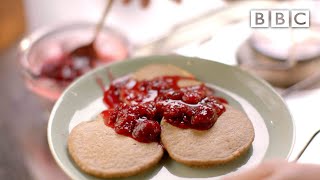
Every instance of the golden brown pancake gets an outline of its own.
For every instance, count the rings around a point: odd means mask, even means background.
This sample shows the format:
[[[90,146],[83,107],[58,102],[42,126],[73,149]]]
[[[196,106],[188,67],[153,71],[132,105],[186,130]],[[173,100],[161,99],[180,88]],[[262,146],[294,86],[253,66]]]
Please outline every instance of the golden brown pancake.
[[[125,177],[138,174],[154,166],[160,161],[163,154],[163,150],[162,146],[155,142],[151,143],[141,143],[129,137],[117,134],[113,129],[104,124],[102,117],[98,116],[96,120],[81,123],[74,128],[71,132],[68,139],[68,147],[69,153],[81,170],[89,174],[100,177],[106,178],[121,177]]]
[[[134,73],[133,74],[133,78],[139,81],[144,80],[151,80],[157,77],[166,76],[173,76],[190,77],[194,77],[192,74],[180,68],[173,65],[167,64],[150,64],[152,65],[143,66],[145,67],[139,69]]]
[[[161,134],[161,141],[171,158],[186,165],[197,166],[208,166],[226,163],[235,159],[246,152],[251,145],[254,138],[254,130],[250,120],[249,120],[245,114],[235,109],[230,106],[226,105],[226,111],[218,119],[214,126],[208,130],[182,129],[171,125],[164,120],[162,120],[161,125],[162,129]]]
[[[163,155],[163,148],[157,143],[141,143],[129,137],[117,134],[114,130],[104,124],[102,117],[98,116],[96,120],[81,123],[74,128],[71,132],[68,139],[68,147],[69,153],[81,170],[87,173],[95,176],[107,178],[120,177],[125,177],[141,173],[158,163]],[[254,131],[251,122],[246,115],[230,106],[226,106],[227,111],[222,114],[212,128],[208,130],[202,131],[191,129],[181,129],[171,125],[164,120],[161,123],[162,132],[161,133],[161,141],[172,158],[179,162],[190,165],[201,166],[206,166],[229,162],[247,151],[251,144],[254,138]],[[193,77],[193,75],[186,71],[172,65],[166,65],[154,64],[143,67],[133,74],[132,77],[137,80],[149,80],[161,76],[174,76]],[[194,80],[184,79],[177,83],[181,87],[198,85],[201,82]]]
[[[171,158],[177,161],[188,165],[199,166],[206,166],[226,163],[235,159],[239,156],[247,152],[254,139],[254,130],[251,122],[246,115],[230,106],[226,105],[226,111],[220,116],[215,124],[211,129],[206,130],[183,129],[173,126],[162,119],[161,126],[161,141]],[[193,75],[186,71],[172,65],[165,65],[156,64],[152,65],[149,65],[137,71],[133,76],[138,80],[149,80],[160,76],[173,75],[187,77],[193,77]],[[180,80],[177,84],[181,87],[192,86],[199,85],[200,82],[195,80]]]

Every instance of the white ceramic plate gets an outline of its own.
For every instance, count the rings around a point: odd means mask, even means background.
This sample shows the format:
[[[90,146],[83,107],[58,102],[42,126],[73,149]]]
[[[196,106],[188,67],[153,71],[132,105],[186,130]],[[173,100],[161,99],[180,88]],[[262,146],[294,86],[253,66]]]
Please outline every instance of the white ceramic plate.
[[[155,56],[142,58],[115,63],[92,71],[77,80],[67,89],[56,103],[51,114],[48,126],[48,140],[51,151],[55,159],[61,168],[73,179],[100,179],[82,172],[76,165],[70,157],[67,150],[67,140],[70,130],[76,125],[82,121],[92,119],[105,108],[102,99],[103,94],[96,82],[96,77],[100,77],[106,85],[109,83],[106,72],[107,68],[112,72],[115,77],[120,77],[132,72],[145,65],[155,63],[172,64],[187,70],[192,73],[200,80],[215,88],[218,95],[223,97],[228,100],[229,104],[245,112],[253,123],[255,131],[255,139],[248,153],[235,161],[228,164],[204,169],[188,167],[172,160],[166,155],[159,164],[159,165],[147,172],[138,176],[134,176],[127,179],[169,179],[202,178],[215,178],[253,166],[266,159],[275,158],[288,158],[294,141],[294,126],[289,112],[285,104],[279,95],[265,82],[252,76],[236,67],[230,66],[207,60],[172,55],[170,56]]]

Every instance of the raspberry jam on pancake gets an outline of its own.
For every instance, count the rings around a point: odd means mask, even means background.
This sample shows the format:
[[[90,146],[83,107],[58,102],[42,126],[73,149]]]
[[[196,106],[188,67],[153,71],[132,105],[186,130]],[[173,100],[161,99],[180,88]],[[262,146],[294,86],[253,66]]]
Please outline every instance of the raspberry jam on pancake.
[[[200,130],[207,130],[211,128],[222,113],[226,111],[223,103],[227,103],[223,98],[213,96],[214,92],[202,83],[197,83],[192,86],[183,86],[179,85],[179,81],[193,81],[198,82],[194,78],[175,76],[163,76],[149,80],[145,80],[139,81],[129,78],[119,81],[115,81],[110,85],[109,89],[104,92],[104,103],[110,108],[102,112],[106,125],[113,128],[119,134],[131,137],[140,142],[159,142],[160,133],[161,133],[160,121],[164,119],[170,124],[180,128],[186,129],[190,128]]]

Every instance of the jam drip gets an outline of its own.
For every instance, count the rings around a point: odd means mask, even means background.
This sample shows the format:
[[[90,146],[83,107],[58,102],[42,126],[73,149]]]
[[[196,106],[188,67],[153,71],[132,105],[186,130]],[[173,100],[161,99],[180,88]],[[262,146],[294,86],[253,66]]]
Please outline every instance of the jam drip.
[[[223,98],[215,97],[213,91],[207,87],[202,83],[198,85],[186,87],[179,87],[177,83],[181,80],[195,80],[190,78],[175,76],[165,76],[148,81],[136,81],[132,79],[127,79],[119,81],[115,81],[110,85],[109,89],[104,92],[104,102],[108,105],[110,109],[103,111],[102,115],[107,126],[114,128],[117,133],[131,137],[140,142],[158,142],[161,130],[160,122],[163,118],[169,123],[180,128],[190,128],[200,130],[206,130],[211,128],[219,117],[225,110],[225,108],[222,103],[228,103]]]

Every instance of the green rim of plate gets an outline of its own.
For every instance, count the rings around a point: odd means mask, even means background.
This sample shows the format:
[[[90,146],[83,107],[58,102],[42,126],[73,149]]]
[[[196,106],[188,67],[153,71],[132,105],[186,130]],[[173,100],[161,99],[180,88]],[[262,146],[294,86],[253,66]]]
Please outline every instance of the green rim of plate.
[[[73,163],[67,153],[67,138],[70,119],[76,110],[83,108],[93,100],[102,96],[101,89],[96,85],[95,77],[98,76],[102,78],[104,83],[108,84],[106,69],[110,69],[115,77],[120,77],[129,73],[133,72],[140,67],[149,64],[172,64],[180,67],[192,73],[200,80],[207,83],[211,83],[228,90],[242,97],[252,104],[263,118],[269,133],[269,146],[263,159],[278,158],[289,158],[295,141],[295,127],[290,113],[285,103],[279,94],[265,81],[252,75],[237,67],[227,65],[213,61],[197,58],[174,55],[168,55],[166,56],[154,56],[131,59],[106,65],[98,68],[87,73],[71,84],[63,93],[54,106],[49,119],[48,126],[48,141],[51,152],[57,163],[67,175],[74,179],[98,179],[80,171]]]

